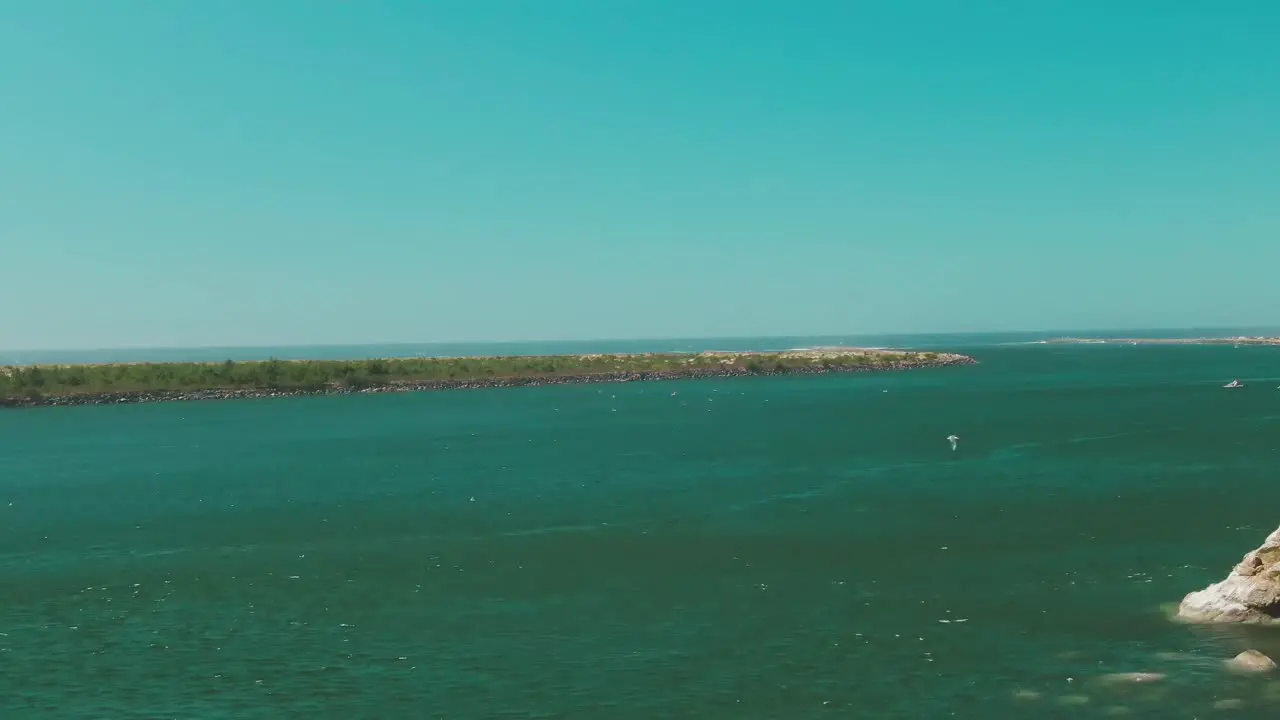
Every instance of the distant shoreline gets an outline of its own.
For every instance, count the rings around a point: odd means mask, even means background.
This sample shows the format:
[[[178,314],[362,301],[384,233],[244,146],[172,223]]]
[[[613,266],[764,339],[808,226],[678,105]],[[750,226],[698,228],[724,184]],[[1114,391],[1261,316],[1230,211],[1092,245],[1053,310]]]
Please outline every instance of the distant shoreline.
[[[732,377],[894,371],[974,364],[975,358],[952,353],[835,347],[768,352],[709,351],[697,353],[592,354],[547,356],[390,358],[349,361],[272,360],[247,362],[121,363],[0,367],[0,407],[22,408],[376,393]]]
[[[1280,345],[1280,337],[1258,336],[1246,337],[1235,337],[1166,338],[1078,338],[1070,337],[1058,338],[1042,341],[1046,344],[1103,344],[1158,345]]]

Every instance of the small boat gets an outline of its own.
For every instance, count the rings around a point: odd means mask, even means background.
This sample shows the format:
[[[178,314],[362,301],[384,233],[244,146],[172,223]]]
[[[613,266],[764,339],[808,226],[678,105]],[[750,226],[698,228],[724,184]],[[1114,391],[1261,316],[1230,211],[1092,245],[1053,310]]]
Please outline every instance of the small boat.
[[[1237,379],[1234,379],[1229,383],[1223,386],[1225,388],[1241,388],[1245,386]]]

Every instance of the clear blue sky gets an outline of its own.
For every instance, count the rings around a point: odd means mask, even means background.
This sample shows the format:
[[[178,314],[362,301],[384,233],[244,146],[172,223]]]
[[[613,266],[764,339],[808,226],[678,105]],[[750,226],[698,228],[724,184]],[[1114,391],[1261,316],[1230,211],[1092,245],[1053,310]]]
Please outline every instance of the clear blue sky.
[[[1280,324],[1280,2],[1066,0],[1022,1],[500,0],[413,1],[231,0],[212,2],[0,0],[0,347],[25,348],[494,340]]]

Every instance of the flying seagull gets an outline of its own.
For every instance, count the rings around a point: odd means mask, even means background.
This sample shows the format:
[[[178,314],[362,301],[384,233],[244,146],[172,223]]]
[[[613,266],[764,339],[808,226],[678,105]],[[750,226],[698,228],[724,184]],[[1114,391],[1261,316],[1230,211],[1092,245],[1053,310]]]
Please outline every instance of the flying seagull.
[[[952,451],[956,451],[958,443],[959,437],[953,434],[946,438],[950,443]]]

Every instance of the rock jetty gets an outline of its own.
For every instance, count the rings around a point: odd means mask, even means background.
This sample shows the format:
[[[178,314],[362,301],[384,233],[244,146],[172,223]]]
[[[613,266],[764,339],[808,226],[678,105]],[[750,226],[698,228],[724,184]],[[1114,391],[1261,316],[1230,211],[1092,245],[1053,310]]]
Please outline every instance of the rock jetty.
[[[1280,528],[1268,536],[1260,547],[1247,553],[1225,579],[1204,589],[1188,594],[1180,603],[1177,614],[1178,619],[1185,622],[1208,624],[1214,623],[1269,624],[1280,622]]]
[[[182,401],[274,398],[313,395],[342,395],[581,384],[741,377],[896,371],[975,364],[973,357],[951,353],[891,351],[838,348],[763,353],[714,351],[692,355],[681,362],[698,363],[672,369],[652,370],[625,370],[626,356],[613,356],[622,367],[613,371],[577,373],[573,372],[422,380],[396,378],[372,379],[367,377],[358,385],[340,381],[289,387],[268,385],[247,387],[174,389],[144,389],[109,392],[61,392],[0,397],[0,407],[21,408],[124,404]],[[864,362],[869,357],[876,358],[874,363]],[[580,356],[581,360],[599,356]]]

